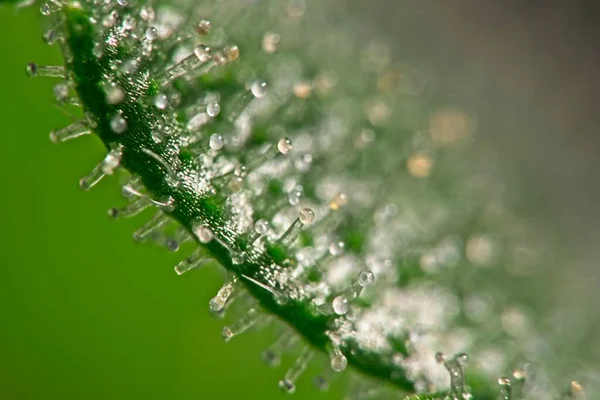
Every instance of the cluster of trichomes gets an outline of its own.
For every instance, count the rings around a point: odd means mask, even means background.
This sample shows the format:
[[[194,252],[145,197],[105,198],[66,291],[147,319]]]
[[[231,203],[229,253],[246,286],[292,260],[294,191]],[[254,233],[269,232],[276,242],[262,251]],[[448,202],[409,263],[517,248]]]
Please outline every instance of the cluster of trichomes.
[[[248,307],[238,321],[222,329],[226,341],[262,321],[283,322],[292,329],[263,354],[270,363],[293,346],[302,346],[299,358],[279,383],[283,391],[294,392],[295,382],[315,352],[324,352],[330,359],[331,372],[315,381],[325,390],[333,375],[351,366],[357,376],[370,375],[375,386],[391,383],[397,396],[418,399],[491,399],[501,391],[503,398],[545,398],[556,389],[544,383],[543,372],[529,371],[523,361],[534,356],[539,338],[525,310],[512,304],[491,281],[507,265],[522,267],[533,261],[517,228],[521,223],[504,205],[493,171],[459,162],[473,147],[476,120],[460,107],[420,107],[427,80],[417,69],[392,62],[386,45],[376,42],[361,46],[346,30],[321,19],[328,5],[300,0],[261,2],[228,0],[185,3],[130,0],[51,0],[40,8],[50,22],[43,39],[63,50],[64,66],[27,65],[27,74],[57,77],[56,101],[66,107],[83,107],[84,118],[49,135],[57,143],[93,132],[107,148],[107,155],[79,184],[85,191],[120,168],[131,174],[121,189],[128,205],[108,210],[111,217],[131,217],[152,206],[157,214],[133,235],[136,241],[155,240],[175,252],[183,241],[196,240],[198,249],[174,267],[180,275],[216,258],[231,277],[208,304],[212,313],[223,313],[234,300]],[[574,381],[564,396],[575,398],[582,390]],[[464,378],[466,352],[474,366]],[[440,351],[457,356],[446,358]]]

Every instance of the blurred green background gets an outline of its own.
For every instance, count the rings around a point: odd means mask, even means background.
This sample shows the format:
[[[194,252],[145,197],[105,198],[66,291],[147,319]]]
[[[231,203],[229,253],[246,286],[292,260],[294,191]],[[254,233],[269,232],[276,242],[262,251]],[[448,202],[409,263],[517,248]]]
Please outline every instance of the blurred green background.
[[[115,177],[107,179],[87,194],[78,189],[78,179],[89,171],[103,156],[104,150],[97,139],[89,136],[57,147],[48,140],[48,131],[68,125],[70,120],[53,106],[52,79],[30,79],[23,73],[26,63],[57,64],[61,62],[57,49],[42,43],[40,17],[37,7],[15,11],[9,7],[0,7],[0,72],[3,94],[0,100],[4,152],[0,160],[0,178],[3,184],[0,206],[2,213],[0,248],[0,400],[50,399],[142,399],[282,398],[277,383],[293,360],[293,354],[285,357],[280,368],[270,369],[261,362],[260,353],[276,337],[272,331],[254,331],[225,344],[221,338],[221,327],[233,319],[218,320],[208,313],[208,302],[223,282],[218,268],[213,266],[178,277],[173,271],[173,265],[189,253],[189,248],[174,254],[152,245],[134,245],[131,233],[147,219],[148,214],[129,220],[110,221],[106,213],[108,207],[123,204]],[[312,388],[311,378],[320,372],[320,363],[315,363],[300,380],[296,399],[328,397]],[[339,399],[344,385],[339,380],[328,396]]]

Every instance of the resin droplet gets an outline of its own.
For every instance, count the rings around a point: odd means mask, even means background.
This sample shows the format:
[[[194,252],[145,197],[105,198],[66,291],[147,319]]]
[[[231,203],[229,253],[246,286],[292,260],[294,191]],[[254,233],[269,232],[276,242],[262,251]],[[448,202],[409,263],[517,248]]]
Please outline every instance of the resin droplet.
[[[154,27],[148,27],[145,33],[145,39],[151,42],[157,39],[158,35],[158,32],[156,28]]]
[[[341,351],[338,347],[334,347],[330,354],[330,365],[333,371],[338,372],[340,372],[346,369],[347,365],[347,358],[343,355]]]
[[[125,96],[124,92],[118,85],[114,84],[109,84],[104,87],[105,92],[105,96],[107,103],[112,105],[117,104],[124,100]]]
[[[501,399],[504,400],[511,400],[512,398],[512,392],[510,379],[506,377],[502,377],[498,379],[498,384],[501,385]]]
[[[209,301],[209,307],[212,312],[218,312],[222,310],[225,306],[226,302],[233,292],[237,283],[237,278],[234,277],[233,279],[222,287],[214,298]]]
[[[216,101],[210,101],[206,106],[206,113],[211,117],[216,117],[220,112],[220,106],[218,102]]]
[[[335,313],[339,315],[345,315],[349,310],[349,302],[345,295],[340,295],[335,297],[332,303],[332,306]]]
[[[224,139],[221,134],[215,133],[210,136],[209,143],[209,147],[213,150],[220,150],[224,145]]]
[[[59,143],[63,142],[85,135],[90,134],[91,130],[87,121],[81,121],[72,124],[64,128],[59,130],[55,130],[51,131],[49,135],[50,139],[53,143]]]
[[[328,248],[329,252],[332,256],[338,256],[342,255],[345,251],[345,246],[344,242],[338,241],[340,242],[334,242],[330,244],[329,249]]]
[[[52,77],[58,77],[65,78],[65,68],[62,66],[40,66],[34,63],[31,63],[26,66],[26,71],[27,75],[33,77],[33,76]]]
[[[210,21],[206,20],[201,20],[196,27],[195,31],[198,35],[203,36],[207,35],[210,31],[212,26],[211,25]]]
[[[290,139],[286,137],[279,140],[277,147],[280,153],[284,154],[284,155],[289,153],[292,149],[292,143]]]
[[[296,360],[294,365],[289,369],[285,375],[284,379],[279,382],[280,389],[287,393],[291,394],[295,392],[295,383],[299,377],[306,368],[313,355],[312,351],[307,345],[302,351],[302,352]]]
[[[468,359],[468,355],[461,353],[446,361],[443,354],[438,352],[435,356],[437,362],[442,362],[449,373],[451,382],[450,385],[450,390],[453,398],[461,399],[468,395],[469,393],[465,391],[464,386],[465,381],[464,370],[464,365]]]
[[[296,337],[294,334],[286,332],[279,337],[275,342],[264,351],[261,356],[263,360],[267,365],[271,367],[275,367],[280,364],[281,358],[282,353],[292,347],[296,342]]]
[[[111,119],[110,123],[110,127],[113,132],[117,134],[121,134],[125,132],[127,129],[127,121],[119,114],[115,114]]]
[[[202,254],[198,248],[193,254],[188,257],[177,264],[174,269],[177,275],[181,275],[186,272],[196,268],[203,264],[207,259]]]
[[[158,109],[163,110],[168,106],[168,99],[167,95],[163,93],[160,93],[155,96],[154,100],[154,104]]]
[[[255,309],[251,308],[243,317],[233,324],[229,326],[224,327],[222,331],[222,335],[225,342],[227,342],[235,336],[240,334],[244,332],[256,324],[260,316],[259,312]]]
[[[301,210],[298,217],[280,238],[281,243],[286,246],[291,245],[295,241],[299,234],[302,227],[313,222],[315,217],[314,212],[309,208],[305,208]]]
[[[214,236],[214,235],[211,229],[207,226],[198,226],[193,229],[194,233],[197,237],[200,242],[204,244],[208,243],[213,240]]]
[[[257,98],[263,98],[267,93],[267,88],[268,86],[266,82],[261,80],[260,80],[253,82],[251,86],[251,91],[254,97]]]
[[[269,230],[269,222],[263,219],[260,219],[256,221],[254,225],[254,229],[250,235],[249,239],[248,240],[249,244],[252,244],[258,240],[261,236],[266,234]]]
[[[119,165],[123,154],[123,147],[119,145],[119,147],[112,149],[107,155],[102,162],[97,165],[88,175],[79,180],[79,187],[84,190],[88,190],[95,185],[106,175],[111,175]]]
[[[314,221],[315,215],[311,208],[304,208],[299,214],[299,218],[302,223],[303,224],[308,225],[306,224],[310,224]]]
[[[158,212],[145,224],[140,228],[133,233],[133,239],[138,242],[142,242],[156,232],[164,225],[169,221],[169,217],[161,212]]]
[[[149,207],[150,203],[146,198],[142,197],[137,199],[131,203],[124,207],[118,208],[113,208],[109,209],[108,214],[111,218],[127,217],[131,217],[137,215]]]
[[[375,278],[373,273],[370,271],[361,271],[359,274],[358,279],[358,283],[362,288],[369,286],[373,284]]]
[[[334,198],[330,201],[329,206],[331,210],[335,211],[344,206],[347,204],[347,198],[346,194],[342,193],[339,193],[334,196]]]

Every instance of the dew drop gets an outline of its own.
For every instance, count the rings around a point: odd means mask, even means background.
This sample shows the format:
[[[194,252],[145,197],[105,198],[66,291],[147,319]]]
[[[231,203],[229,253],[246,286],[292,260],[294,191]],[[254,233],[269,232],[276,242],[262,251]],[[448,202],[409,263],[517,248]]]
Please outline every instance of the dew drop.
[[[110,123],[110,127],[113,132],[117,134],[121,134],[125,132],[127,129],[127,121],[119,114],[115,114],[111,119]]]
[[[344,315],[349,311],[349,307],[348,300],[345,296],[341,295],[335,297],[332,303],[332,306],[335,313],[339,315]]]
[[[361,271],[358,276],[358,283],[361,287],[365,287],[369,286],[373,284],[375,278],[373,273],[370,271]],[[466,359],[466,354],[465,357]]]
[[[224,145],[224,141],[223,136],[217,133],[215,133],[210,136],[209,143],[209,147],[213,150],[220,150]]]
[[[163,93],[160,93],[155,96],[154,101],[154,105],[159,109],[163,110],[167,107],[168,103],[168,99],[167,95]]]
[[[251,84],[251,91],[255,98],[263,98],[267,93],[267,86],[268,86],[266,82],[262,80],[257,80]]]
[[[216,117],[220,112],[220,106],[218,102],[216,101],[210,101],[206,106],[206,113],[211,117]]]
[[[292,143],[290,139],[286,137],[281,139],[280,139],[277,145],[277,147],[280,153],[284,154],[284,155],[289,153],[292,149]]]
[[[110,84],[105,86],[105,95],[107,103],[112,105],[120,103],[125,97],[125,95],[123,91],[118,85],[114,84]]]
[[[308,208],[305,208],[300,211],[299,216],[300,222],[301,222],[305,225],[312,223],[314,221],[315,215],[312,209]]]

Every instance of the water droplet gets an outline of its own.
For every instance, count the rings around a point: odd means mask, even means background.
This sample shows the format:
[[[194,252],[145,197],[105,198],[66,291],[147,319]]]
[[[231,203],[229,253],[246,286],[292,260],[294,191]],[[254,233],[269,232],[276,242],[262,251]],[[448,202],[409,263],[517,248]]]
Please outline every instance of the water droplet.
[[[300,211],[299,216],[300,222],[301,222],[305,225],[312,223],[314,221],[315,215],[312,209],[308,208],[305,208]]]
[[[268,86],[266,82],[262,80],[258,80],[258,81],[253,82],[251,86],[251,91],[255,98],[263,98],[267,93],[267,86]]]
[[[220,112],[220,106],[218,102],[216,101],[210,101],[206,106],[206,113],[211,117],[216,117]]]
[[[361,287],[365,287],[369,286],[373,284],[375,278],[373,273],[370,271],[361,271],[359,274],[358,279],[358,283]]]
[[[333,256],[338,256],[342,255],[345,251],[345,246],[344,242],[340,241],[336,242],[334,242],[330,244],[329,249],[329,253]]]
[[[117,134],[121,134],[125,132],[127,129],[127,121],[119,114],[115,114],[111,119],[110,123],[110,127],[113,132]]]
[[[156,28],[152,26],[146,29],[145,36],[147,40],[152,42],[152,41],[156,40],[158,36],[158,32]]]
[[[284,155],[289,153],[292,149],[292,143],[290,139],[286,137],[281,139],[280,139],[277,145],[277,147],[280,153],[284,154]]]
[[[220,150],[224,145],[224,141],[223,137],[219,134],[215,133],[210,136],[209,143],[209,147],[213,150]]]
[[[332,306],[335,313],[339,315],[345,315],[349,310],[349,304],[348,300],[345,296],[341,295],[335,297],[332,303]]]
[[[168,104],[168,99],[167,95],[163,93],[160,93],[155,96],[154,100],[154,104],[157,108],[162,110],[166,108]]]

